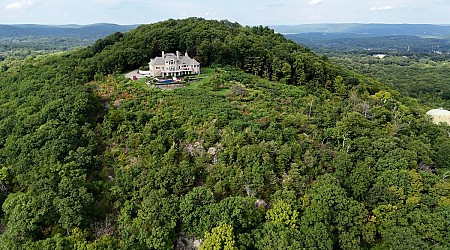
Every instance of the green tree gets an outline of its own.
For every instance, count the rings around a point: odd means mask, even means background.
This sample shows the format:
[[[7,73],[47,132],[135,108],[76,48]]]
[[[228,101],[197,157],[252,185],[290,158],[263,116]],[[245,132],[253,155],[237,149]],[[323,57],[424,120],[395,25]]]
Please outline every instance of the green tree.
[[[215,203],[215,199],[213,193],[209,189],[201,187],[196,187],[190,192],[184,196],[180,203],[180,216],[183,222],[182,226],[184,231],[199,238],[203,236],[205,232],[210,230],[213,226],[213,221],[210,216],[210,212],[211,206]]]
[[[298,221],[299,214],[296,210],[292,208],[290,204],[287,203],[282,200],[278,200],[277,203],[275,203],[271,209],[267,211],[266,216],[267,221],[271,222],[275,224],[279,223],[291,228],[296,228]]]
[[[230,225],[223,223],[216,227],[211,230],[211,234],[210,232],[206,232],[204,236],[204,241],[200,248],[200,249],[229,250],[233,250],[238,249],[235,245],[234,235],[233,233],[233,229]]]

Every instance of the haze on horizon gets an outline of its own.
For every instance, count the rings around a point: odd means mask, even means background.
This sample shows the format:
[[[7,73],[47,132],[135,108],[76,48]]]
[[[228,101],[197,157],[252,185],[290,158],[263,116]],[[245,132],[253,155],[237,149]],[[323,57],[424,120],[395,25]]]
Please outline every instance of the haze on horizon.
[[[242,0],[212,1],[204,0],[183,1],[179,0],[166,1],[156,0],[62,0],[58,1],[50,0],[7,0],[0,3],[0,24],[75,24],[108,23],[127,24],[138,24],[151,23],[172,18],[177,19],[195,16],[210,19],[225,19],[238,22],[245,25],[263,25],[321,23],[415,23],[446,24],[450,23],[448,15],[450,11],[450,0],[374,0],[370,1],[348,0],[262,0],[258,1]]]

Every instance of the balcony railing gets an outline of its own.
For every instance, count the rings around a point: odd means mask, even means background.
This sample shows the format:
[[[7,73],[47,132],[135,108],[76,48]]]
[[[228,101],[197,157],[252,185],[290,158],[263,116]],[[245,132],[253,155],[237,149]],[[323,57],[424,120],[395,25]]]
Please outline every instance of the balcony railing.
[[[190,67],[192,68],[188,68],[174,69],[161,69],[161,72],[166,73],[173,73],[177,72],[190,71],[195,71],[195,68],[194,68]]]

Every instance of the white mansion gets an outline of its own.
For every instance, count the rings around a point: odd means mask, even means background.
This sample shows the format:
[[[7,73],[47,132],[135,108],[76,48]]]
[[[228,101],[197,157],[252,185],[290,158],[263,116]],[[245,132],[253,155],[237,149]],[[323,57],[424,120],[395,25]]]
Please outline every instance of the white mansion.
[[[176,51],[176,54],[170,53],[164,53],[164,50],[161,57],[157,57],[153,59],[149,62],[149,75],[153,77],[162,77],[177,76],[193,74],[200,74],[200,63],[194,59],[190,58],[186,52],[184,56],[180,55],[180,51]]]

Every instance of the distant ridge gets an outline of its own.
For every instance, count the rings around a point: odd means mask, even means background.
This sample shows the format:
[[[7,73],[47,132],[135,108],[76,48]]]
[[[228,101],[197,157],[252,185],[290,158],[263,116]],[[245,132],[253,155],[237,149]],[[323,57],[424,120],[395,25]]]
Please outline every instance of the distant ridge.
[[[270,27],[280,33],[286,34],[311,33],[344,33],[357,34],[371,36],[407,35],[422,36],[450,36],[450,25],[422,24],[369,24],[347,23],[342,24],[313,24],[291,25],[275,25]]]
[[[0,25],[0,38],[23,37],[27,37],[31,36],[36,37],[66,37],[71,38],[94,39],[99,39],[115,32],[125,32],[135,28],[140,25],[121,25],[105,23],[96,23],[98,24],[80,25],[75,24],[61,25],[42,25],[32,24]]]
[[[292,25],[285,25],[271,26],[275,31],[282,34],[287,38],[308,47],[314,51],[322,53],[339,50],[340,51],[363,51],[371,54],[391,52],[394,53],[407,53],[411,52],[426,53],[450,53],[450,25],[422,24],[371,24],[346,23],[342,24],[314,24]]]

